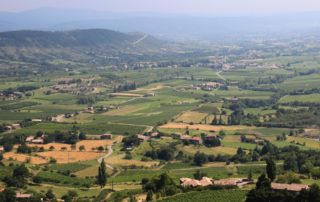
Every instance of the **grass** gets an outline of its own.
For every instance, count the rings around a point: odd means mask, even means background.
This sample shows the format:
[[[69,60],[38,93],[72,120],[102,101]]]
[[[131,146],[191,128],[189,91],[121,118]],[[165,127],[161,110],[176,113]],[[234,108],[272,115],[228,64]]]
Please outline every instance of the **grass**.
[[[69,186],[76,186],[76,187],[80,186],[84,186],[87,184],[92,184],[94,180],[90,179],[85,179],[76,177],[72,177],[60,174],[55,172],[41,171],[36,175],[39,177],[45,182],[49,183],[58,184],[63,184]]]
[[[320,94],[311,94],[307,95],[290,95],[282,97],[279,102],[282,103],[300,102],[305,103],[319,103],[320,101]],[[320,82],[319,83],[320,85]]]
[[[245,197],[246,197],[247,191],[243,190],[205,190],[207,191],[202,191],[194,192],[196,191],[175,195],[177,196],[170,197],[166,199],[160,200],[160,202],[192,202],[196,201],[207,202],[240,202],[244,201]]]
[[[177,122],[192,123],[201,123],[203,120],[207,115],[206,113],[202,113],[193,111],[189,111],[184,113],[183,113],[178,117],[174,120]]]
[[[75,172],[85,169],[91,166],[86,164],[80,163],[71,163],[69,164],[54,164],[50,166],[50,169],[62,172],[66,171]]]

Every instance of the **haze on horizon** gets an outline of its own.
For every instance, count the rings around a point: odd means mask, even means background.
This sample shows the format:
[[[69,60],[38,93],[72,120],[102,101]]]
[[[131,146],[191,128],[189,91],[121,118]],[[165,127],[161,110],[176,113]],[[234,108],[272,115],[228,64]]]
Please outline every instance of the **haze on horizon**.
[[[191,15],[211,15],[215,16],[220,15],[228,16],[241,15],[266,15],[282,13],[303,12],[307,12],[320,11],[320,2],[317,0],[258,0],[227,0],[223,1],[217,0],[116,0],[118,1],[110,0],[67,0],[69,1],[61,0],[2,0],[0,7],[0,11],[11,12],[16,12],[47,7],[73,9],[87,9],[114,12],[139,12],[162,13],[184,14]]]

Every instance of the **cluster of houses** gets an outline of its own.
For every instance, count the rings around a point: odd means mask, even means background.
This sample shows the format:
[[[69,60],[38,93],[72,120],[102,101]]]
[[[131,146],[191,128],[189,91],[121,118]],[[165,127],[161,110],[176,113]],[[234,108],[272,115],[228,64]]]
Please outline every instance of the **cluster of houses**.
[[[216,180],[206,177],[204,177],[200,180],[199,180],[188,178],[181,178],[180,181],[180,185],[183,187],[206,187],[211,185],[220,186],[233,186],[242,187],[245,185],[252,184],[254,183],[253,180],[244,179],[240,178],[231,178]]]
[[[112,138],[112,134],[108,133],[107,133],[100,135],[100,139],[103,140],[111,140]]]
[[[149,141],[147,140],[154,139],[162,137],[161,136],[159,132],[152,132],[154,133],[150,133],[145,135],[139,134],[137,134],[137,138],[138,138],[140,142]]]
[[[44,135],[43,135],[39,137],[32,136],[28,136],[25,140],[26,143],[39,144],[44,144]]]
[[[11,124],[5,125],[5,130],[10,130],[8,131],[12,130],[19,129],[21,128],[21,125],[18,123],[14,123],[16,124]]]
[[[119,109],[119,107],[114,105],[110,105],[108,106],[95,107],[93,106],[88,107],[82,112],[86,113],[90,113],[92,114],[98,112],[107,112],[109,110],[115,109]]]
[[[24,96],[25,95],[21,92],[16,92],[18,91],[7,93],[5,93],[0,91],[0,100],[5,101],[12,101],[20,98]]]
[[[193,89],[198,90],[212,91],[213,90],[220,87],[221,85],[220,83],[214,82],[205,82],[207,83],[197,84],[193,84],[192,87]]]
[[[190,137],[189,135],[185,135],[178,133],[174,133],[173,135],[172,133],[172,137],[175,139],[178,139],[182,141],[184,143],[196,145],[200,145],[203,144],[203,140],[202,137],[196,136]],[[203,138],[205,138],[205,140],[209,140],[218,139],[220,138],[215,135],[207,135]]]
[[[216,186],[220,186],[224,187],[231,186],[236,186],[240,188],[246,185],[252,184],[255,182],[252,180],[240,178],[230,178],[215,180],[211,178],[205,177],[204,177],[200,180],[199,180],[188,178],[181,178],[180,181],[180,185],[183,187],[193,187],[191,188],[200,187],[205,187],[213,185]],[[291,184],[275,183],[271,183],[271,188],[275,190],[285,190],[293,192],[299,192],[303,190],[304,189],[310,189],[309,185],[301,184]]]
[[[74,84],[59,84],[52,86],[52,90],[63,93],[71,93],[76,95],[80,95],[78,94],[86,92],[91,92],[95,90],[95,88],[93,87],[89,87],[84,85]]]

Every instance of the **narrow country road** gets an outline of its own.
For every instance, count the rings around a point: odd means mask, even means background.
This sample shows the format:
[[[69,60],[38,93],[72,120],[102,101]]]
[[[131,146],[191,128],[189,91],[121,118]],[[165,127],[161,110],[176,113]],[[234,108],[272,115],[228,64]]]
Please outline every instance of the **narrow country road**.
[[[102,161],[104,159],[110,156],[110,154],[111,156],[113,152],[112,145],[108,145],[110,146],[107,146],[108,150],[108,152],[103,156],[97,159],[97,160],[99,163],[99,165]],[[106,163],[105,163],[107,168],[112,169],[114,168],[110,165]]]
[[[220,78],[225,81],[226,79],[219,73],[222,73],[222,71],[220,71],[215,74]]]
[[[145,34],[143,37],[134,42],[133,41],[133,45],[137,45],[138,44],[148,37],[148,34]]]

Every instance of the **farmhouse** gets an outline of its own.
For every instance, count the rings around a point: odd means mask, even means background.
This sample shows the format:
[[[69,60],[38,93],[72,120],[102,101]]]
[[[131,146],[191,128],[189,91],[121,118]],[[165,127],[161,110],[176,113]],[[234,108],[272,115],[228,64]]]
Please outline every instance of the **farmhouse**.
[[[38,138],[31,141],[31,142],[35,144],[44,144],[44,140],[42,138]]]
[[[160,138],[160,133],[158,132],[154,132],[152,133],[151,133],[150,137],[153,138]]]
[[[151,138],[150,137],[139,134],[137,136],[140,142],[141,141],[142,142],[147,141]]]
[[[11,125],[6,125],[5,128],[5,130],[12,130],[13,129]]]
[[[205,187],[213,184],[213,180],[212,178],[204,177],[200,180],[198,180],[187,178],[181,178],[180,181],[180,185],[183,187],[199,187],[197,186]]]
[[[33,139],[34,141],[34,136],[28,136],[25,140],[25,142],[29,142],[28,143],[32,142]]]
[[[221,84],[216,82],[205,82],[207,83],[203,83],[198,85],[193,85],[193,87],[192,85],[193,89],[197,90],[201,89],[207,91],[211,91],[215,89],[216,88],[220,87]]]
[[[251,180],[239,178],[225,178],[227,179],[214,180],[214,185],[221,186],[236,186],[241,187],[245,185],[253,183],[253,181]]]
[[[40,144],[44,144],[44,136],[43,136],[36,138],[33,136],[29,136],[24,140],[28,143]]]
[[[94,107],[89,107],[83,111],[86,113],[94,113]]]
[[[35,122],[39,122],[37,123],[42,122],[42,119],[33,119],[30,121]]]
[[[6,125],[5,128],[6,130],[10,130],[17,129],[21,128],[20,124],[13,124],[9,125]]]
[[[32,197],[32,194],[25,194],[18,192],[16,194],[16,198],[19,199],[28,199]]]
[[[101,135],[100,134],[100,139],[103,140],[111,140],[112,138],[112,134],[106,134],[108,133]]]
[[[196,144],[197,145],[202,144],[202,142],[203,142],[201,137],[193,137],[188,141],[192,144]]]
[[[275,183],[271,183],[271,188],[275,190],[285,190],[295,192],[299,192],[303,190],[304,189],[309,189],[309,186],[308,185],[300,184],[287,184]]]

